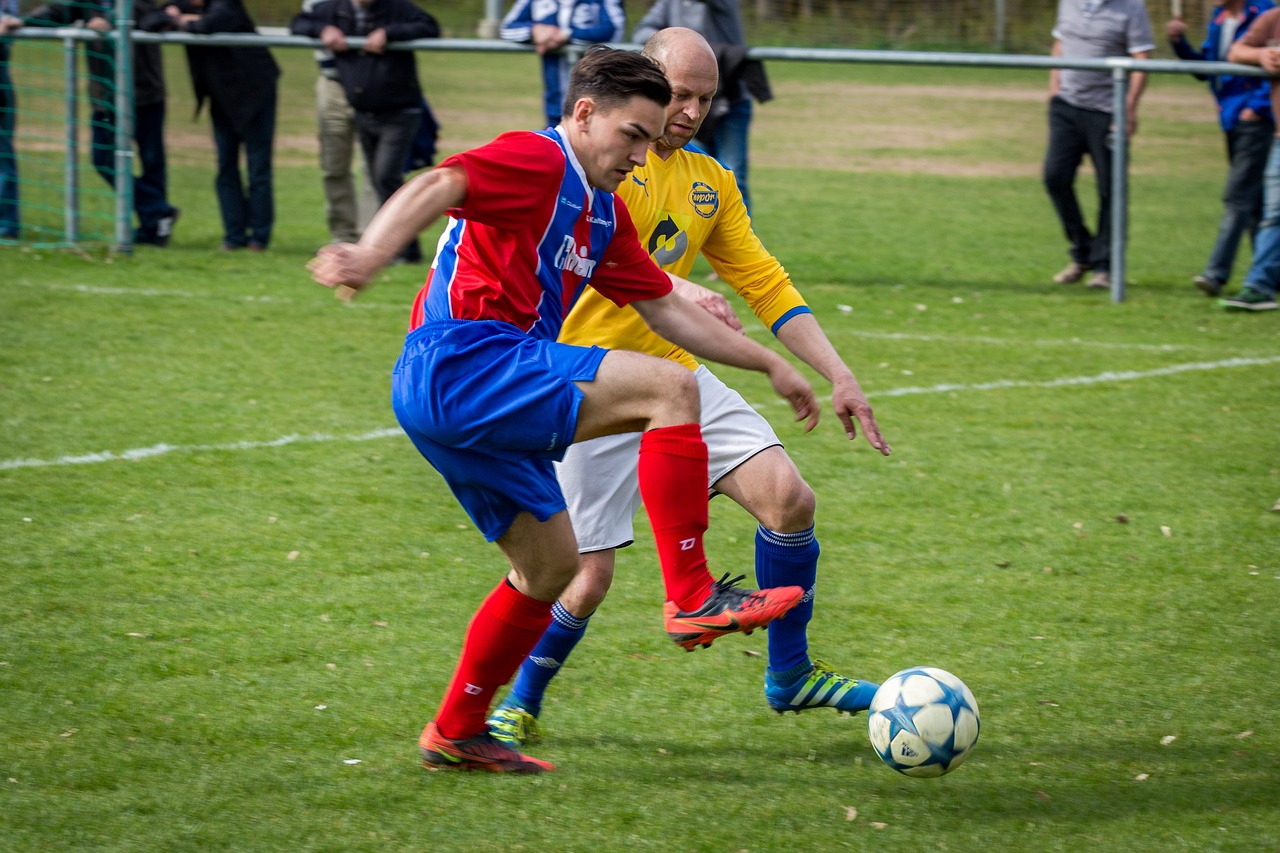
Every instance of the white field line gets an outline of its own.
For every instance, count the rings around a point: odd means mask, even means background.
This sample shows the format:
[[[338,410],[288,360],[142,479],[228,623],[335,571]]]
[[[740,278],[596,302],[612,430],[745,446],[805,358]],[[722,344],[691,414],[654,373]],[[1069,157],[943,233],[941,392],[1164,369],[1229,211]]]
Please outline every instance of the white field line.
[[[16,459],[0,461],[0,470],[24,468],[76,465],[118,461],[138,460],[173,453],[195,453],[217,451],[238,451],[287,446],[293,444],[334,442],[339,441],[356,442],[382,439],[404,434],[399,427],[379,429],[356,435],[340,436],[328,434],[289,435],[267,441],[242,441],[223,444],[183,445],[158,444],[150,447],[130,449],[118,452],[104,451],[75,455],[62,456],[52,460],[30,459]]]
[[[278,447],[299,443],[352,442],[375,440],[401,435],[400,428],[385,428],[355,435],[341,436],[328,434],[290,435],[267,441],[243,441],[224,444],[192,445],[187,446],[163,444],[115,452],[104,451],[46,459],[20,459],[0,460],[0,471],[24,468],[62,466],[143,459],[173,453],[192,453],[216,451],[236,451]],[[1110,371],[1090,376],[1066,377],[1042,381],[1008,380],[969,384],[943,384],[925,387],[905,387],[870,393],[869,398],[892,397],[965,391],[982,391],[1015,388],[1055,388],[1101,384],[1162,377],[1193,371],[1205,371],[1280,364],[1280,356],[1254,358],[1235,358],[1214,362],[1189,363],[1144,371]],[[776,404],[785,405],[785,401],[777,400]]]
[[[211,291],[193,291],[162,289],[141,289],[80,284],[48,284],[42,283],[38,286],[49,290],[99,296],[120,296],[158,298],[207,299],[214,295]],[[231,297],[231,301],[255,304],[264,303],[299,305],[317,304],[312,300],[301,300],[288,297],[244,295]],[[357,301],[349,303],[339,303],[340,307],[384,310],[392,309],[404,312],[407,316],[411,307],[410,303],[381,303],[365,301]],[[219,300],[227,298],[219,296]]]

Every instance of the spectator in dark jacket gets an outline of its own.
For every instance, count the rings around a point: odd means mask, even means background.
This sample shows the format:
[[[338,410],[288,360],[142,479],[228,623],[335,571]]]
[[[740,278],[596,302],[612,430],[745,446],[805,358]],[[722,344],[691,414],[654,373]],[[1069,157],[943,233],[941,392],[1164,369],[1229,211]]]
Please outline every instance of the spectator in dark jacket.
[[[293,18],[292,33],[321,39],[334,56],[339,79],[356,116],[356,127],[368,174],[382,204],[402,185],[406,160],[423,118],[423,97],[417,75],[415,54],[411,51],[386,51],[387,43],[439,37],[440,29],[436,19],[407,0],[327,0]],[[422,262],[421,246],[416,238],[402,250],[401,258],[409,263]],[[347,36],[366,37],[364,49],[354,50],[347,44]]]
[[[197,103],[197,115],[207,99],[218,157],[215,185],[224,227],[223,251],[243,249],[262,252],[269,244],[274,217],[272,178],[272,152],[275,128],[279,68],[267,47],[191,45],[186,50]],[[256,28],[241,0],[187,0],[182,4],[165,7],[176,28],[192,33],[256,33]],[[244,147],[249,183],[246,192],[239,168],[240,147]]]
[[[133,81],[134,93],[133,138],[137,146],[141,173],[133,177],[133,204],[138,220],[133,242],[161,246],[168,245],[179,211],[167,200],[167,172],[164,133],[166,91],[159,44],[133,44]],[[91,111],[92,162],[97,172],[111,185],[115,185],[116,112],[114,45],[106,41],[86,43]],[[23,20],[25,26],[63,26],[80,25],[102,32],[109,32],[114,26],[113,0],[74,0],[74,2],[50,3],[33,9]],[[158,31],[167,28],[167,15],[149,0],[133,0],[132,15],[136,29]]]

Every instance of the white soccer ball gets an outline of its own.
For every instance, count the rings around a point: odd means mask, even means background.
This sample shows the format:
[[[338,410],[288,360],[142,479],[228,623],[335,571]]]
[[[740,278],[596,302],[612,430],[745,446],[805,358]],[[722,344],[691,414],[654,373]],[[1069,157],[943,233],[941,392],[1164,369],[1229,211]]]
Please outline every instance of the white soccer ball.
[[[927,666],[910,668],[897,673],[884,682],[873,697],[869,710],[869,735],[872,746],[885,764],[903,774],[915,777],[937,777],[949,772],[965,761],[978,739],[980,727],[978,706],[972,693],[960,679],[945,670]]]

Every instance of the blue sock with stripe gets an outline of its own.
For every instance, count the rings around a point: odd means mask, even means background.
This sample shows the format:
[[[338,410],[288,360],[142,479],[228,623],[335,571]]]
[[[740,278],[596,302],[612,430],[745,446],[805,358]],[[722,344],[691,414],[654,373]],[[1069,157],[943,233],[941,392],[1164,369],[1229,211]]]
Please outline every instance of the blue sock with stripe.
[[[771,623],[767,628],[768,669],[777,676],[784,677],[794,672],[800,675],[807,673],[811,665],[808,653],[807,627],[812,618],[818,558],[820,551],[813,526],[795,533],[780,533],[759,526],[756,536],[756,576],[759,587],[800,586],[806,591],[804,597],[786,616]]]
[[[580,618],[574,616],[557,601],[552,606],[552,621],[538,642],[520,667],[511,691],[503,704],[516,704],[535,716],[539,715],[545,692],[549,684],[585,633],[590,616]]]

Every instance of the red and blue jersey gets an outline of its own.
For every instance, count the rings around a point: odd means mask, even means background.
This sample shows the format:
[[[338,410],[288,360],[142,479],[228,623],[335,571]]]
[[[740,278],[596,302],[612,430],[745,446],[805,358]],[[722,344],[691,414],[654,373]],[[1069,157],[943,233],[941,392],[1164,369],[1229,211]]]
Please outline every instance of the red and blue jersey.
[[[617,305],[664,296],[671,288],[670,281],[643,249],[625,204],[613,194],[592,188],[570,145],[557,130],[506,132],[489,144],[449,157],[439,166],[463,168],[468,178],[467,200],[451,211],[428,277],[415,302],[409,329],[442,320],[493,320],[507,322],[536,339],[555,340],[569,311],[588,284]]]

